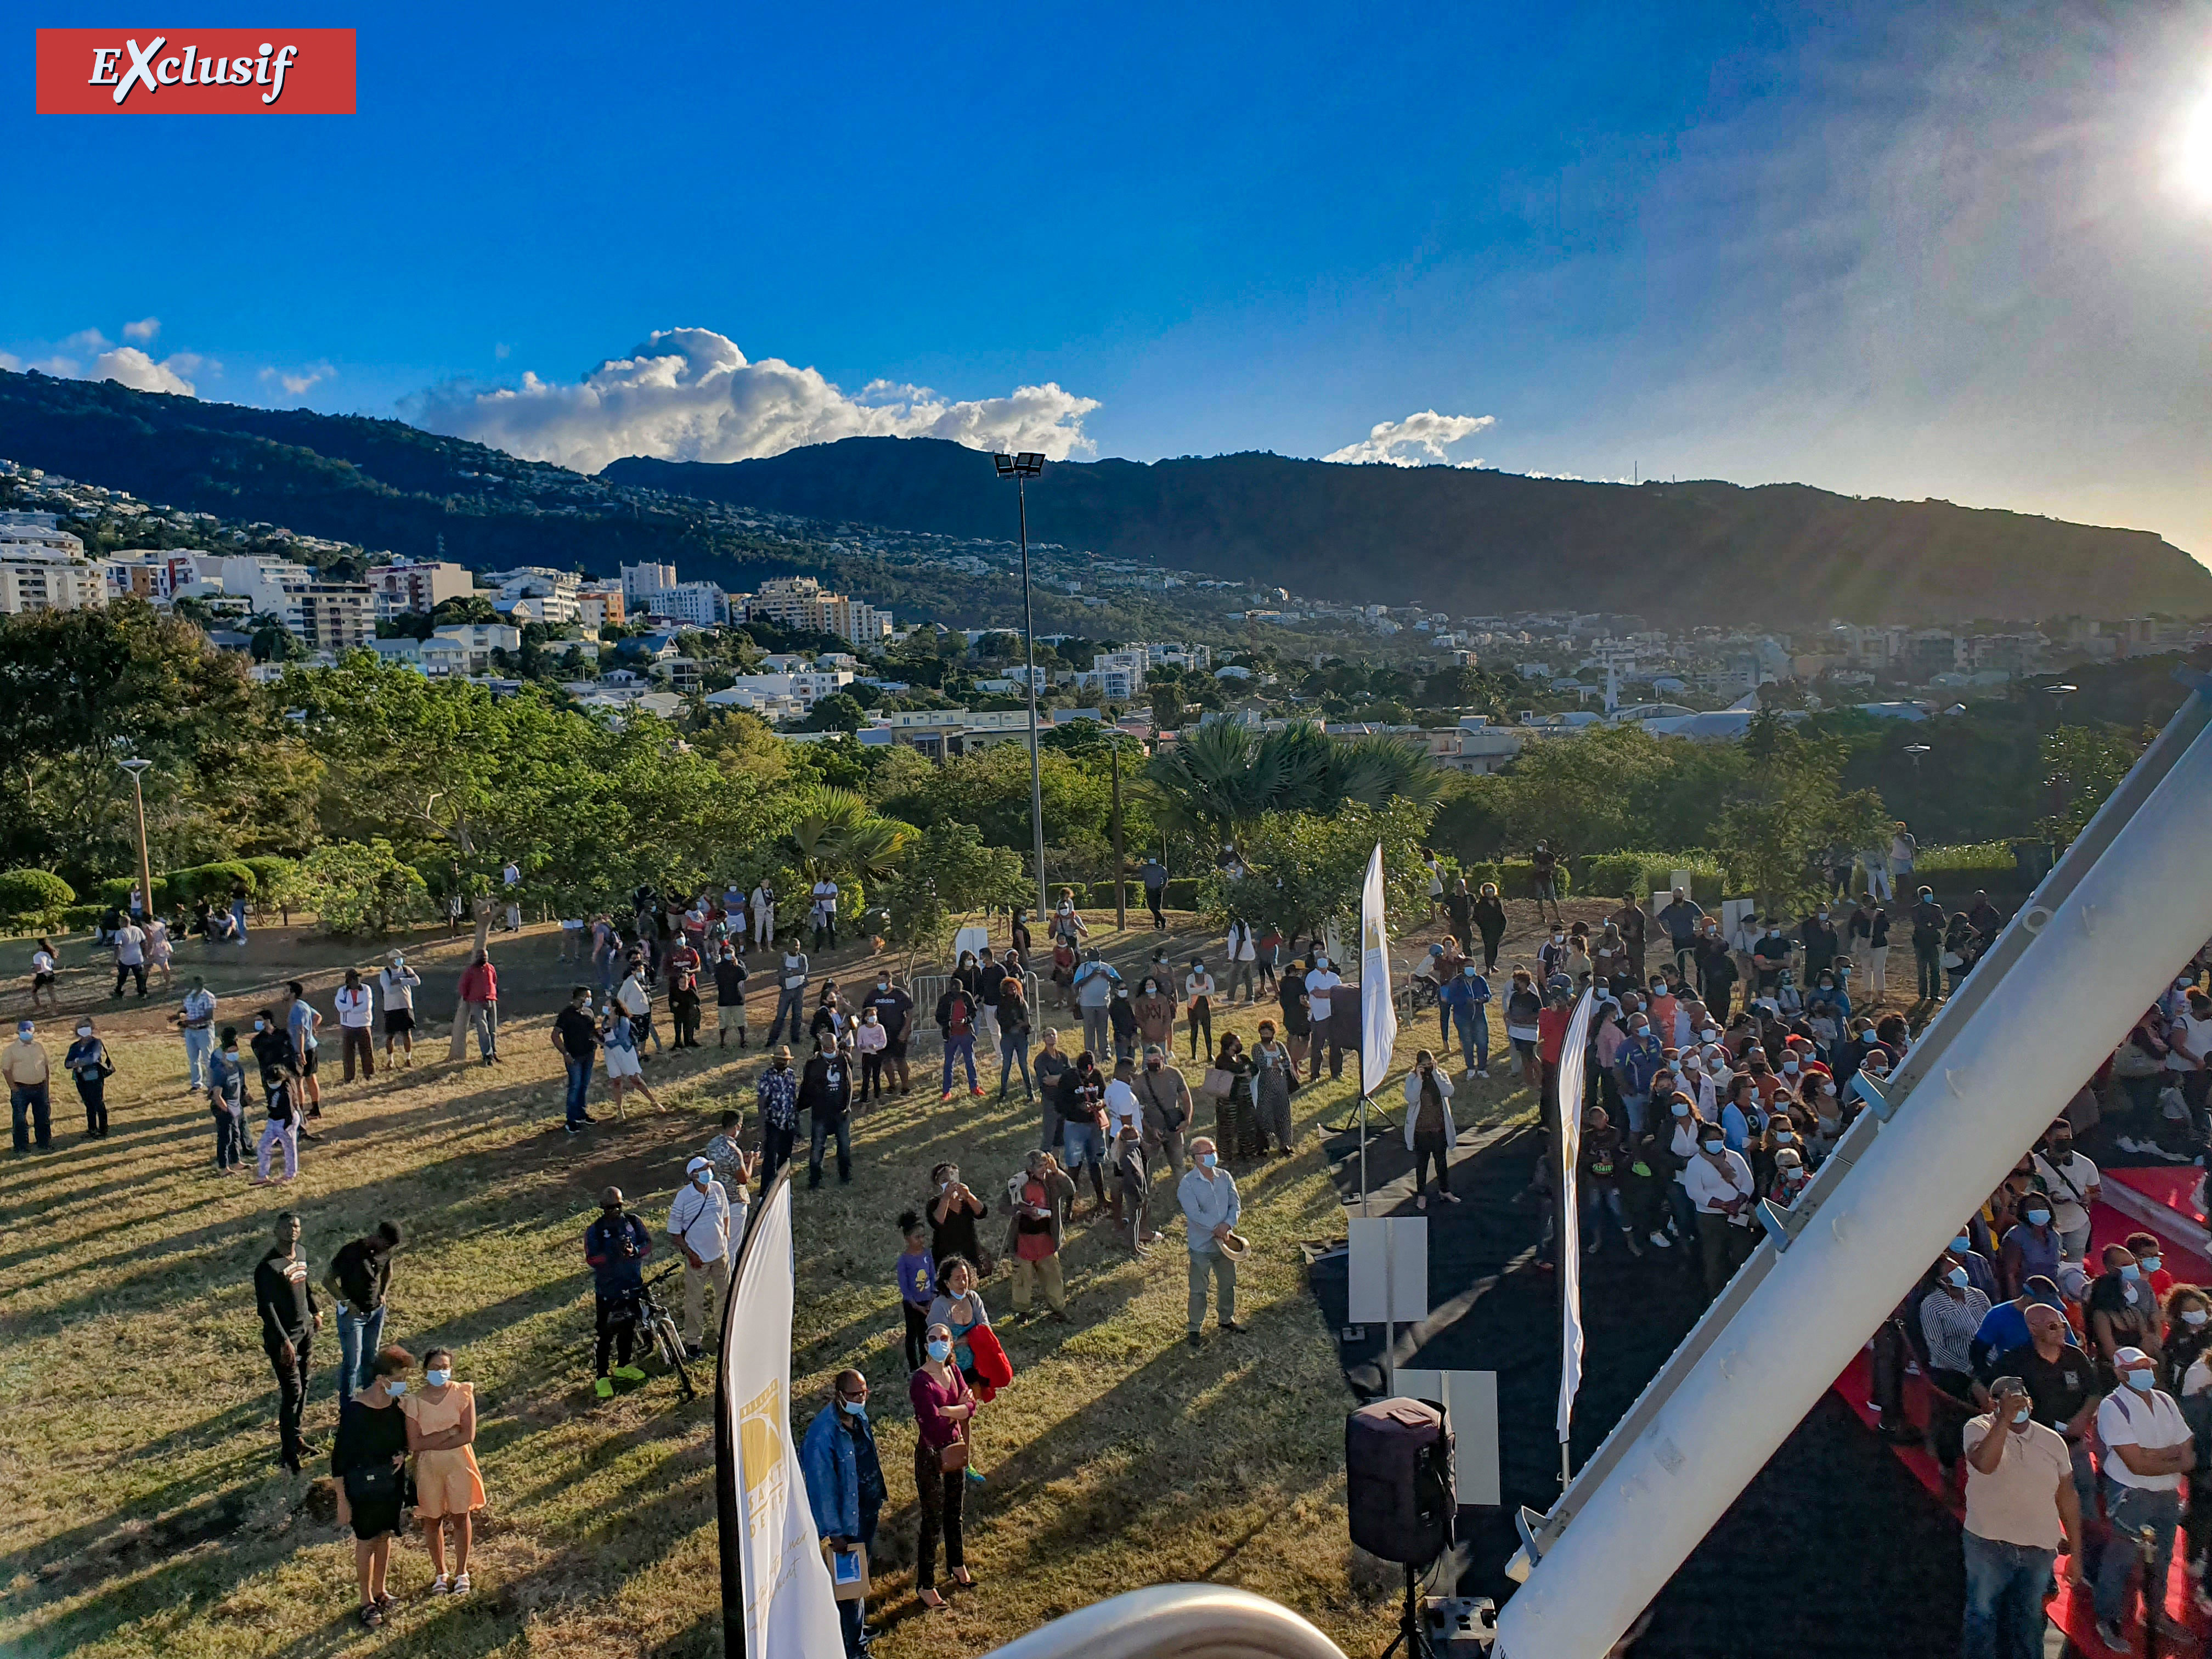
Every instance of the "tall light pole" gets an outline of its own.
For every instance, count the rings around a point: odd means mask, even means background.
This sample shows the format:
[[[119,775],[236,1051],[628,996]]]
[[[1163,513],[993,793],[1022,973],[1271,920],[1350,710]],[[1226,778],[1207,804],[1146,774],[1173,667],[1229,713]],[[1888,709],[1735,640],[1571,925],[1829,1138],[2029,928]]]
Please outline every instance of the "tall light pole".
[[[130,774],[133,784],[140,881],[139,887],[145,915],[149,921],[155,914],[143,793],[143,774],[153,763],[134,757],[119,761],[118,764]]]
[[[1017,482],[1021,574],[1024,617],[1025,678],[1028,694],[1028,737],[1032,773],[1032,814],[1038,897],[1037,921],[1048,927],[1051,908],[1048,896],[1044,853],[1045,839],[1042,820],[1035,640],[1030,567],[1026,543],[1025,481],[1040,475],[1046,458],[1040,453],[1025,452],[1012,455],[1000,453],[993,456],[998,476]]]

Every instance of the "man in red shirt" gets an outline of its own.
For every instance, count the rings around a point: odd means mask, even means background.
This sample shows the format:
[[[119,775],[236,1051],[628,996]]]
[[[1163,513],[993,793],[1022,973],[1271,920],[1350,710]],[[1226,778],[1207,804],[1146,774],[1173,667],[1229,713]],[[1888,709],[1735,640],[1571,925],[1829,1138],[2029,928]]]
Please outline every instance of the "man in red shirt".
[[[1570,994],[1561,991],[1553,993],[1538,1017],[1538,1055],[1543,1069],[1543,1099],[1547,1108],[1557,1107],[1557,1083],[1566,1033],[1572,1018],[1573,1002]]]
[[[464,971],[459,981],[460,1013],[455,1023],[451,1058],[457,1060],[463,1057],[465,1034],[472,1030],[477,1033],[482,1064],[489,1067],[497,1061],[496,1038],[498,992],[496,971],[489,961],[488,952],[479,951]]]

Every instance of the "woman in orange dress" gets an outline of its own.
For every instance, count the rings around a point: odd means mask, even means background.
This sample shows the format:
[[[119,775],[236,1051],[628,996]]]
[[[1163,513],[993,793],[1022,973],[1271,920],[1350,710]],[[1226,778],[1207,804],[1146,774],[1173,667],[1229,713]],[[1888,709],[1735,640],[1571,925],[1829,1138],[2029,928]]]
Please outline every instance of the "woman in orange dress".
[[[486,1504],[486,1496],[471,1448],[477,1427],[472,1384],[452,1381],[452,1351],[437,1347],[425,1354],[425,1388],[404,1398],[409,1450],[416,1457],[416,1516],[422,1523],[435,1574],[431,1595],[466,1595],[472,1589],[469,1571],[473,1510]],[[455,1541],[454,1571],[448,1579],[446,1550],[446,1527],[452,1522]]]

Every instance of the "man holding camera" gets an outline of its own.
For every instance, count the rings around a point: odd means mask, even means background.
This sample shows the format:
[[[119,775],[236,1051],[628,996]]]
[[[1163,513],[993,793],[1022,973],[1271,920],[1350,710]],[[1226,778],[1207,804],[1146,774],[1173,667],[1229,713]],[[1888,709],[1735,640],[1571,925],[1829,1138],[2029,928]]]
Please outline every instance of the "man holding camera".
[[[626,1212],[624,1197],[618,1187],[609,1187],[600,1194],[601,1215],[586,1229],[584,1240],[585,1256],[594,1274],[596,1323],[595,1375],[600,1397],[611,1396],[609,1366],[611,1348],[622,1366],[630,1365],[635,1337],[635,1304],[643,1285],[642,1264],[653,1249],[649,1231],[639,1218]]]

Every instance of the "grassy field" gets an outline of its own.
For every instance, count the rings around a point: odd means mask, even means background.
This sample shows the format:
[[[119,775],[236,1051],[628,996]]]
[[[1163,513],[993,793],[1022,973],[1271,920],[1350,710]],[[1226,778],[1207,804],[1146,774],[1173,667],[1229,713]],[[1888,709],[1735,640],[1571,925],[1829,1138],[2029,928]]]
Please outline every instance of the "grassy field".
[[[427,938],[412,947],[431,1027],[413,1068],[343,1085],[329,1042],[321,1143],[304,1147],[297,1182],[264,1189],[216,1172],[204,1101],[189,1093],[167,1000],[110,1002],[95,971],[74,966],[41,1032],[57,1064],[76,1016],[91,1012],[116,1053],[110,1138],[87,1142],[72,1090],[56,1085],[56,1146],[0,1169],[0,1291],[7,1340],[0,1349],[0,1650],[15,1656],[295,1659],[331,1654],[682,1656],[720,1652],[709,1402],[679,1405],[669,1381],[600,1403],[590,1393],[591,1297],[580,1243],[601,1186],[620,1183],[659,1240],[668,1200],[726,1098],[750,1107],[759,1054],[709,1049],[650,1064],[647,1077],[672,1108],[573,1139],[560,1133],[560,1070],[545,1031],[569,981],[546,928],[495,941],[509,1026],[498,1069],[444,1061],[458,947]],[[855,1183],[794,1193],[799,1287],[793,1371],[803,1424],[843,1365],[869,1374],[890,1491],[876,1559],[884,1658],[984,1653],[1063,1612],[1145,1583],[1205,1580],[1243,1584],[1297,1608],[1356,1656],[1380,1651],[1394,1621],[1388,1583],[1352,1569],[1342,1504],[1341,1424],[1351,1398],[1304,1279],[1299,1244],[1341,1237],[1344,1226],[1313,1127],[1342,1119],[1351,1079],[1299,1096],[1300,1155],[1239,1174],[1254,1253],[1239,1290],[1248,1334],[1185,1346],[1182,1222],[1141,1261],[1079,1221],[1066,1255],[1073,1322],[1002,1328],[1018,1377],[980,1420],[978,1462],[990,1477],[968,1504],[969,1564],[981,1583],[933,1614],[913,1599],[912,1437],[891,1275],[899,1210],[921,1202],[931,1164],[951,1157],[988,1198],[1036,1139],[1039,1113],[1018,1097],[938,1105],[934,1086],[871,1109],[857,1121]],[[386,1340],[455,1349],[459,1376],[477,1383],[489,1519],[479,1526],[475,1596],[433,1601],[419,1539],[394,1551],[395,1616],[374,1634],[356,1624],[350,1553],[325,1477],[289,1478],[276,1466],[275,1389],[258,1340],[250,1279],[276,1210],[298,1209],[315,1279],[340,1244],[389,1216],[410,1234],[396,1268]],[[249,1021],[284,976],[304,977],[320,1006],[357,949],[271,928],[204,962],[226,1020]],[[307,1428],[325,1450],[334,1419],[335,1333],[327,1316],[315,1352]],[[1471,1115],[1497,1122],[1529,1105],[1501,1066]],[[1130,969],[1159,936],[1100,929],[1109,956]],[[986,1289],[995,1318],[1010,1312],[1001,1277]],[[1430,1032],[1425,1020],[1401,1039],[1401,1063]],[[179,979],[204,965],[197,945],[179,954]],[[1249,1037],[1261,1008],[1227,1022]]]

